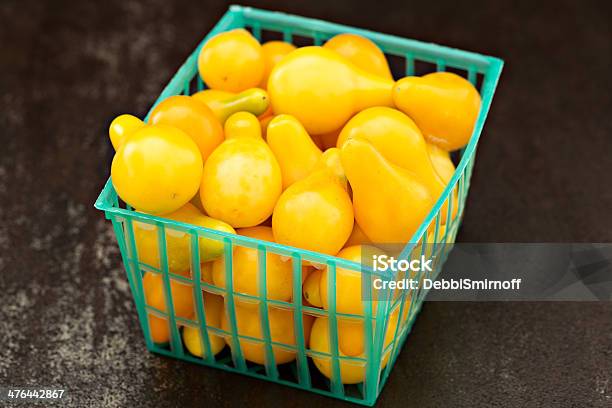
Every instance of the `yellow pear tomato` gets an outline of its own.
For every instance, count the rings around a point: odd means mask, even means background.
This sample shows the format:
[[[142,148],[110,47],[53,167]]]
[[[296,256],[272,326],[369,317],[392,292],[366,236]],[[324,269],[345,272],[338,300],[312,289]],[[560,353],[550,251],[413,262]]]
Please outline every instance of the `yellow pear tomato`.
[[[347,33],[343,33],[335,36],[325,43],[324,47],[335,51],[347,59],[352,63],[363,70],[387,79],[393,80],[388,63],[384,54],[381,50],[375,43],[368,39],[359,35]]]
[[[282,190],[282,181],[280,167],[271,150],[261,138],[245,137],[236,137],[224,141],[210,156],[205,164],[200,191],[200,196],[203,206],[208,214],[213,217],[224,221],[237,228],[255,226],[266,220],[272,213],[276,202]],[[259,132],[259,123],[254,125]]]
[[[338,329],[338,353],[340,357],[353,357],[363,359],[359,360],[340,359],[339,363],[340,369],[340,379],[343,384],[354,384],[364,382],[366,373],[366,361],[367,357],[365,349],[366,342],[372,342],[373,338],[368,340],[365,335],[365,324],[363,320],[351,319],[338,319],[337,325]],[[318,317],[313,324],[309,342],[311,350],[322,353],[331,354],[329,326],[329,321],[327,317]],[[313,361],[321,373],[328,378],[332,379],[332,366],[331,357],[312,356]],[[391,314],[385,335],[385,348],[392,342],[398,319],[397,312]],[[384,368],[388,362],[390,353],[388,352],[383,356],[382,367]],[[375,325],[374,321],[372,325],[374,331]]]
[[[177,317],[185,318],[189,319],[193,317],[195,311],[194,306],[193,295],[191,286],[171,279],[170,282],[174,312]],[[164,312],[167,313],[164,285],[161,275],[150,272],[146,272],[142,280],[146,304]],[[152,339],[155,343],[167,343],[170,338],[170,329],[168,319],[149,313],[149,326]]]
[[[201,50],[198,59],[198,67],[200,75],[209,88],[232,92],[239,92],[259,85],[264,75],[265,65],[260,43],[247,31],[242,28],[221,33],[208,40]]]
[[[190,276],[191,264],[191,237],[188,233],[166,227],[166,249],[169,271],[186,276]],[[160,262],[157,227],[153,225],[136,221],[134,225],[134,233],[139,261],[156,268],[161,268]],[[230,233],[235,233],[234,229],[228,224],[222,221],[216,220],[201,213],[194,205],[188,203],[174,212],[163,217],[179,222],[213,229]],[[199,241],[200,255],[200,262],[205,262],[213,260],[223,255],[224,245],[222,240],[200,237]]]
[[[257,249],[237,245],[233,247],[232,266],[234,292],[255,296],[259,296],[258,278],[259,268],[259,255]],[[293,269],[291,260],[283,261],[279,255],[268,252],[266,256],[266,269],[265,273],[266,279],[267,298],[282,301],[289,301],[292,296]],[[267,241],[274,242],[273,234],[270,227],[262,226],[238,229],[237,234]],[[226,288],[225,265],[225,259],[221,258],[213,262],[212,274],[214,285],[222,288]]]
[[[187,203],[197,192],[201,181],[203,168],[202,157],[197,146],[191,138],[182,131],[174,127],[149,125],[136,130],[120,147],[113,159],[111,169],[111,178],[116,191],[121,199],[136,209],[150,214],[161,215],[175,211]]]
[[[264,338],[261,326],[262,326],[261,317],[259,312],[259,308],[247,308],[236,304],[235,311],[238,334],[242,336],[246,336],[261,340],[262,341],[256,342],[241,337],[239,341],[242,353],[246,360],[259,364],[265,364],[266,360],[265,355],[265,348],[263,342]],[[271,341],[290,347],[296,347],[296,343],[294,327],[294,315],[292,310],[288,310],[272,307],[268,307],[268,316]],[[273,345],[272,349],[276,365],[287,363],[295,359],[295,351],[289,351],[284,347]],[[303,315],[302,322],[303,326],[304,338],[309,338],[313,320],[313,316]],[[226,331],[231,331],[230,324],[225,313],[222,319],[222,328]],[[233,348],[233,343],[231,337],[227,337],[226,341],[229,346]]]
[[[364,315],[364,307],[362,291],[362,278],[363,274],[359,271],[352,270],[338,267],[336,270],[336,310],[340,313]],[[337,257],[358,263],[362,263],[367,254],[377,254],[382,252],[375,247],[363,245],[357,245],[343,248],[337,255]],[[328,289],[328,268],[326,267],[322,272],[320,278],[320,296],[322,307],[327,310],[329,306]],[[373,311],[376,311],[376,302],[373,305]]]
[[[221,296],[206,292],[203,292],[203,300],[206,317],[206,325],[220,329],[222,316],[224,312],[223,305],[223,299]],[[206,357],[205,352],[202,347],[202,342],[200,329],[190,326],[185,326],[182,332],[183,342],[190,353],[199,357]],[[218,354],[225,346],[225,342],[222,336],[213,334],[210,330],[209,338],[212,355]]]
[[[294,45],[290,43],[282,41],[270,41],[263,44],[261,47],[264,59],[265,67],[264,74],[260,86],[261,88],[266,89],[269,75],[275,65],[287,54],[296,49]]]
[[[270,74],[267,87],[274,113],[279,114],[285,113],[295,116],[311,136],[332,132],[343,126],[355,113],[372,106],[393,106],[392,89],[394,82],[389,79],[380,77],[360,69],[334,51],[318,46],[310,46],[297,49],[284,57],[275,66]]]
[[[468,80],[450,72],[436,72],[419,77],[405,77],[396,83],[393,90],[393,96],[395,105],[414,120],[428,142],[433,143],[448,151],[460,149],[468,143],[480,110],[481,98],[477,90]]]
[[[163,124],[176,127],[184,132],[194,140],[198,147],[202,156],[202,160],[205,161],[211,153],[223,140],[223,130],[219,121],[210,108],[204,103],[194,98],[183,95],[175,95],[164,100],[157,105],[151,113],[149,122],[152,124]]]
[[[123,114],[116,117],[111,123],[109,127],[109,137],[116,152],[128,136],[141,127],[145,126],[144,122],[135,116],[127,114]]]

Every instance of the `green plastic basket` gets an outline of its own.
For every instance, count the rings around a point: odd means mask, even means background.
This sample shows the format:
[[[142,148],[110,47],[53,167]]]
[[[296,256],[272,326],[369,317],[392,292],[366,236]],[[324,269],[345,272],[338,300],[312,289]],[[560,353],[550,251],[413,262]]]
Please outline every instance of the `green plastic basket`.
[[[243,236],[234,235],[136,212],[130,207],[121,203],[109,178],[94,206],[105,212],[106,218],[112,222],[148,349],[159,354],[279,383],[360,404],[373,405],[387,380],[392,367],[421,307],[426,291],[394,293],[388,290],[379,293],[377,309],[373,314],[372,302],[364,302],[364,355],[357,357],[341,356],[338,349],[338,318],[356,318],[336,312],[335,285],[335,269],[343,268],[368,274],[359,264],[338,258]],[[371,39],[387,54],[405,60],[406,75],[415,74],[415,64],[422,62],[433,64],[439,72],[448,69],[463,73],[474,84],[481,83],[482,106],[470,142],[460,153],[460,160],[455,173],[442,195],[404,250],[403,254],[426,253],[424,234],[434,230],[433,251],[437,256],[433,276],[440,271],[454,240],[461,221],[475,158],[476,148],[504,63],[500,59],[441,46],[302,17],[238,6],[232,6],[180,68],[154,104],[172,95],[188,94],[205,88],[198,74],[197,59],[200,48],[209,38],[221,32],[237,28],[247,28],[260,40],[263,31],[280,33],[285,41],[291,42],[298,37],[310,39],[317,46],[338,33],[355,33]],[[286,302],[268,299],[266,289],[266,256],[275,253],[290,259],[293,266],[293,300]],[[327,311],[305,305],[302,301],[302,265],[306,261],[326,265],[332,273],[328,274],[329,307]],[[258,255],[258,276],[259,296],[252,296],[234,291],[232,275],[232,253],[239,246],[255,249]],[[226,288],[220,288],[203,281],[198,243],[202,237],[222,242],[224,248]],[[169,272],[166,245],[167,232],[188,234],[191,240],[191,272],[189,278]],[[135,221],[157,227],[158,245],[161,269],[139,262],[133,225]],[[302,318],[303,314],[328,317],[330,353],[315,352],[307,347]],[[267,307],[275,307],[291,311],[294,317],[295,345],[278,343],[271,339]],[[238,335],[235,308],[239,300],[258,302],[262,337]],[[223,296],[230,330],[225,331],[207,324],[206,312],[201,295],[203,290]],[[172,280],[192,286],[196,313],[192,320],[176,316],[170,286]],[[143,288],[143,276],[145,272],[161,274],[167,311],[156,309],[146,304]],[[204,358],[191,355],[183,345],[180,333],[181,325],[199,328]],[[153,343],[148,316],[155,315],[168,321],[171,339],[168,344]],[[340,363],[364,366],[366,380],[356,385],[341,384],[340,377]],[[261,345],[265,351],[265,365],[258,365],[245,360],[239,340]],[[232,346],[215,356],[210,352],[210,335],[222,335]],[[441,207],[447,202],[452,209],[454,196],[452,189],[457,193],[457,216],[451,219],[449,210],[446,222],[447,227],[442,234]],[[295,353],[295,361],[286,364],[275,365],[273,347]],[[322,359],[331,364],[331,380],[320,374],[312,361],[312,357]],[[389,327],[391,313],[400,313],[395,327]],[[395,334],[388,345],[384,339],[388,329]]]

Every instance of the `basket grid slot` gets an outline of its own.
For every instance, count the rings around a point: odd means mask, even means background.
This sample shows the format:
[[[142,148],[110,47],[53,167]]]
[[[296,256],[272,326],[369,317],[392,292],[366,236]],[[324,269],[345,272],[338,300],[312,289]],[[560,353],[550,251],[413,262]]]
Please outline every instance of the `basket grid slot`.
[[[484,74],[481,72],[477,72],[476,75],[475,83],[474,84],[475,86],[479,91],[482,95],[484,83]]]
[[[254,30],[254,36],[262,43],[272,41],[282,41],[283,39],[283,33],[279,31],[266,29],[260,29],[260,35],[257,35],[257,31]]]
[[[405,76],[406,70],[406,58],[404,55],[400,55],[388,53],[385,56],[394,79],[397,80]]]
[[[462,77],[469,80],[469,73],[467,69],[459,67],[457,67],[450,65],[452,66],[447,66],[445,67],[445,71],[452,73],[453,73]]]
[[[414,64],[414,75],[418,76],[422,76],[430,73],[437,72],[437,67],[435,61],[429,61],[421,59],[415,59]]]
[[[297,47],[311,46],[314,45],[314,38],[310,36],[297,35],[293,35],[292,38],[292,43]]]

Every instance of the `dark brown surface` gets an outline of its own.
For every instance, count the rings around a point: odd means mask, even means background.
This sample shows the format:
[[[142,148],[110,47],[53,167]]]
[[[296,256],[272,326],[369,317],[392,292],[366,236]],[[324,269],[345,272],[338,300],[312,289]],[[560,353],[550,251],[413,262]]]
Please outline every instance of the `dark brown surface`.
[[[341,402],[268,383],[155,356],[146,352],[110,225],[91,207],[109,172],[112,149],[106,135],[107,124],[118,113],[131,112],[142,116],[182,61],[227,8],[227,3],[199,1],[151,1],[146,4],[129,1],[7,1],[0,3],[0,361],[0,385],[54,385],[66,387],[70,406],[264,406],[278,403],[296,406],[340,406]],[[479,149],[460,241],[531,242],[612,241],[612,199],[611,40],[609,2],[368,2],[361,6],[352,1],[267,2],[258,5],[500,56],[507,62]],[[424,306],[377,406],[462,407],[521,406],[612,407],[612,305],[608,303],[489,303],[473,304],[429,303]]]

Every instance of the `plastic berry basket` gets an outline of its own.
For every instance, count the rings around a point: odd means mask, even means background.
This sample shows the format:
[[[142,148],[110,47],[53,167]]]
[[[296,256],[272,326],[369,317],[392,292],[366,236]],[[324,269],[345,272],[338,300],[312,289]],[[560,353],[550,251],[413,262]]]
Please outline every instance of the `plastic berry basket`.
[[[384,290],[379,293],[375,312],[370,301],[364,301],[364,353],[357,357],[344,356],[339,350],[338,319],[357,317],[336,312],[335,285],[337,267],[352,270],[365,274],[375,273],[356,263],[330,256],[238,235],[230,234],[137,212],[120,201],[109,178],[94,205],[112,222],[147,347],[150,351],[190,362],[238,373],[364,405],[373,405],[387,380],[396,359],[410,331],[426,295],[424,290],[415,292]],[[426,236],[436,257],[432,275],[439,273],[452,246],[463,215],[478,142],[504,62],[493,57],[308,18],[238,6],[232,6],[179,69],[153,106],[171,95],[194,93],[205,88],[197,69],[197,55],[203,44],[215,34],[237,28],[247,28],[261,41],[262,34],[272,32],[290,43],[298,39],[319,45],[338,33],[355,33],[371,39],[388,55],[405,62],[405,75],[414,75],[417,64],[428,63],[438,71],[449,70],[462,74],[478,87],[482,98],[482,105],[469,144],[459,152],[457,169],[445,190],[403,251],[403,256],[426,251]],[[258,252],[258,297],[234,291],[232,256],[236,247],[248,247]],[[276,253],[293,264],[292,300],[284,302],[267,298],[266,286],[266,258]],[[328,310],[311,307],[302,301],[302,265],[305,260],[328,267]],[[223,244],[226,288],[217,287],[203,279],[198,243],[203,237]],[[189,235],[191,246],[191,269],[188,277],[170,272],[166,245],[168,233]],[[139,259],[134,232],[134,222],[157,227],[159,268],[146,264]],[[309,349],[302,318],[303,314],[328,317],[329,354]],[[284,344],[273,341],[270,332],[268,311],[272,307],[292,312],[295,344]],[[251,301],[258,305],[261,337],[243,336],[238,330],[235,309],[238,301]],[[229,330],[223,330],[208,324],[201,291],[223,295]],[[189,285],[193,290],[195,313],[191,320],[176,315],[170,283],[174,281]],[[143,276],[147,271],[162,277],[166,309],[160,310],[147,304],[143,288]],[[187,326],[199,330],[203,357],[194,356],[184,347],[180,331]],[[149,316],[161,317],[169,325],[170,339],[168,343],[160,344],[153,342]],[[364,381],[357,384],[343,384],[341,380],[341,364],[353,364],[364,369]],[[242,341],[256,344],[265,351],[265,364],[256,364],[246,360],[242,350]],[[276,365],[273,346],[295,354],[293,362]],[[231,345],[215,356],[211,351],[212,335],[221,336]],[[313,362],[313,358],[323,359],[331,368],[329,379],[320,373]],[[457,214],[453,219],[449,210],[445,221],[441,219],[441,208],[448,202],[449,208],[457,205]],[[391,342],[384,338],[389,329],[393,334]],[[391,313],[400,313],[395,323],[390,319]]]

